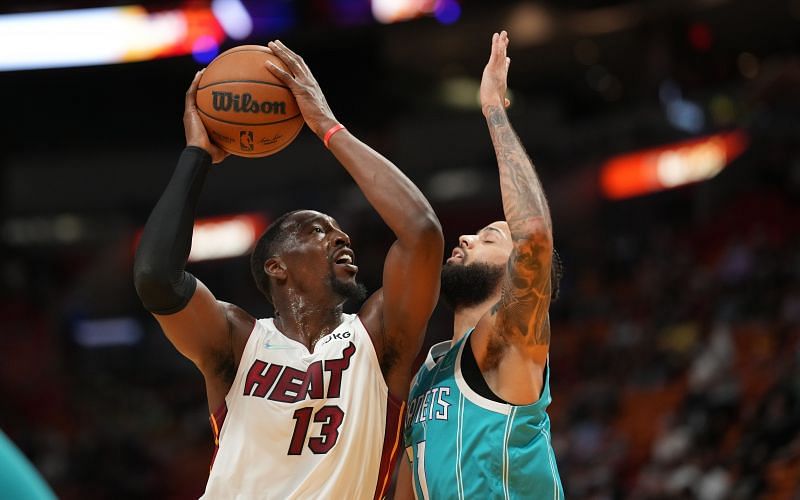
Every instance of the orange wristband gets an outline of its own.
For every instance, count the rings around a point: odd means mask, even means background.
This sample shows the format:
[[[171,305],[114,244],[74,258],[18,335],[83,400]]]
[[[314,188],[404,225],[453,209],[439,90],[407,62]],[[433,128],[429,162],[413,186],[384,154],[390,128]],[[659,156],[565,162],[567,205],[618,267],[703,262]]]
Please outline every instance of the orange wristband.
[[[324,134],[323,141],[326,148],[329,148],[329,142],[332,136],[339,131],[345,129],[344,125],[338,123],[333,126]]]

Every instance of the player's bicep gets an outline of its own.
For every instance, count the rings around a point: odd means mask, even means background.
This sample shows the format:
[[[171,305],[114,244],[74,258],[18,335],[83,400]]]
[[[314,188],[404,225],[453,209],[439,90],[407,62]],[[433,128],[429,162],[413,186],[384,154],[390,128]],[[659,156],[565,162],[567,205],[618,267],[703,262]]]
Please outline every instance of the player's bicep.
[[[550,341],[550,332],[548,314],[551,296],[552,239],[547,235],[535,234],[530,237],[515,241],[513,250],[508,262],[508,271],[502,285],[501,298],[490,312],[493,330],[507,341],[526,346],[547,346]]]
[[[166,336],[179,352],[189,359],[202,370],[208,361],[214,358],[216,354],[230,347],[230,328],[225,309],[206,286],[198,280],[196,289],[186,306],[176,313],[164,315],[153,314],[161,326]]]

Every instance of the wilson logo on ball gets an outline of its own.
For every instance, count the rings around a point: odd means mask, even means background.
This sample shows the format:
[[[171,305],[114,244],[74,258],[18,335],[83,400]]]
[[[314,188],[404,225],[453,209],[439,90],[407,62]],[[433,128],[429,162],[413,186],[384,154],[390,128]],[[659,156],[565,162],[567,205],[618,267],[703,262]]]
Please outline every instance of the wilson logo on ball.
[[[212,106],[215,111],[230,111],[246,113],[280,114],[285,116],[286,112],[285,102],[277,101],[267,101],[259,102],[253,99],[251,94],[245,93],[240,95],[232,92],[216,91],[212,91]]]

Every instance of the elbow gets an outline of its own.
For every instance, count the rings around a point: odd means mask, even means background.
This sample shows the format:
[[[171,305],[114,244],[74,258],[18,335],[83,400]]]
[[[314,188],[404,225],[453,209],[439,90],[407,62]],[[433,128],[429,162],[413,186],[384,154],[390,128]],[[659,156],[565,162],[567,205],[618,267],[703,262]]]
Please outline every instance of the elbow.
[[[444,245],[444,238],[441,224],[434,212],[431,210],[423,216],[415,218],[410,229],[413,234],[413,238],[417,243],[431,247],[432,249],[439,248],[443,251]]]
[[[138,296],[144,307],[149,311],[156,314],[171,314],[182,310],[188,303],[195,291],[197,281],[190,273],[170,267],[167,262],[163,262],[159,259],[149,259],[146,254],[137,254],[133,268],[133,281]]]
[[[144,307],[153,314],[171,314],[181,311],[189,302],[193,295],[196,288],[196,279],[189,273],[182,273],[183,276],[174,281],[170,279],[169,275],[144,269],[134,272],[134,283],[137,294]]]
[[[137,294],[143,303],[147,303],[149,298],[161,294],[166,289],[171,289],[171,284],[167,273],[161,272],[153,266],[143,262],[138,258],[134,264],[133,275],[134,284]]]
[[[137,259],[134,265],[133,278],[135,290],[142,304],[148,311],[158,314],[169,314],[177,311],[184,307],[193,291],[193,281],[174,277],[172,273],[144,261]]]
[[[542,217],[531,218],[517,225],[518,226],[512,229],[512,236],[515,241],[520,242],[526,242],[540,247],[551,252],[554,246],[553,239],[552,229],[549,221]]]

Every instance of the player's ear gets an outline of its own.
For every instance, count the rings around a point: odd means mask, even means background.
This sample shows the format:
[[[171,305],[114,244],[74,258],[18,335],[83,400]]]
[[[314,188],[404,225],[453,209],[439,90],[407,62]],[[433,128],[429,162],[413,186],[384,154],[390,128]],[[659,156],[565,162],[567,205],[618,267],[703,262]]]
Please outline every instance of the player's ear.
[[[264,270],[266,274],[269,278],[273,278],[279,281],[284,281],[287,277],[286,266],[278,256],[274,256],[266,259],[264,266]]]

